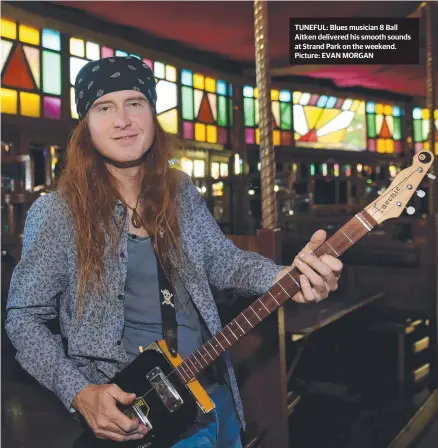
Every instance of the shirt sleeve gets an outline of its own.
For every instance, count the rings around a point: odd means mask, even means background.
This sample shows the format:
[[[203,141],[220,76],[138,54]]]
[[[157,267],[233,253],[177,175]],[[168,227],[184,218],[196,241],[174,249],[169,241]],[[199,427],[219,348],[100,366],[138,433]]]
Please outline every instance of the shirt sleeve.
[[[26,220],[21,258],[12,275],[9,291],[7,307],[6,332],[17,351],[16,358],[22,367],[40,383],[57,395],[66,407],[72,412],[71,404],[77,393],[90,383],[75,365],[73,360],[66,356],[60,335],[52,334],[47,325],[48,321],[57,317],[57,301],[68,287],[68,269],[65,248],[65,240],[67,231],[64,221],[65,211],[52,193],[39,198],[30,208]]]
[[[271,260],[259,254],[237,248],[233,242],[225,236],[208,209],[204,200],[188,177],[186,183],[186,190],[192,210],[192,218],[199,243],[203,245],[204,251],[204,264],[210,284],[220,290],[233,289],[244,295],[260,295],[266,293],[272,285],[276,276],[284,267],[276,264]]]

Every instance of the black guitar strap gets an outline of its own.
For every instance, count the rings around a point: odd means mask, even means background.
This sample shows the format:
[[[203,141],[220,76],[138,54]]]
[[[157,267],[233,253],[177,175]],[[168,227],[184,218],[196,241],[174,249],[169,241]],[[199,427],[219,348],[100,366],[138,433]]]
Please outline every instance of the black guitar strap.
[[[178,351],[177,342],[177,324],[175,306],[175,293],[172,284],[164,270],[157,254],[155,254],[157,265],[159,289],[160,304],[161,310],[163,329],[163,335],[170,352],[175,357]]]

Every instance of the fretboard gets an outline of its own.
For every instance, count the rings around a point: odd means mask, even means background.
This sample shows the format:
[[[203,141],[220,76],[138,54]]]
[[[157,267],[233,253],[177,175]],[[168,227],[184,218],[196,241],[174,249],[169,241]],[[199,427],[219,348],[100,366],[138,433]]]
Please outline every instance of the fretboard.
[[[176,369],[180,378],[185,382],[191,381],[201,372],[211,364],[224,352],[229,349],[260,323],[286,302],[289,298],[294,296],[301,288],[299,280],[300,273],[296,268],[292,268],[288,273],[271,287],[268,292],[254,302],[212,338],[185,359]],[[378,223],[364,210],[356,215],[334,234],[313,253],[318,257],[326,254],[338,257],[372,229]]]

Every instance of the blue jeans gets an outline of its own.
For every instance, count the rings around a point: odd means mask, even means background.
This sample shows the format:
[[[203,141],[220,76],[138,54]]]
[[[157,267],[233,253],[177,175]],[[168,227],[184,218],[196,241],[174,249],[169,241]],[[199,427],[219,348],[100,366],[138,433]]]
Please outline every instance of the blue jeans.
[[[215,410],[204,416],[202,420],[194,427],[187,436],[171,448],[242,448],[240,437],[240,421],[235,409],[234,401],[229,387],[225,385],[219,385],[211,392],[207,391],[214,402],[216,406]]]

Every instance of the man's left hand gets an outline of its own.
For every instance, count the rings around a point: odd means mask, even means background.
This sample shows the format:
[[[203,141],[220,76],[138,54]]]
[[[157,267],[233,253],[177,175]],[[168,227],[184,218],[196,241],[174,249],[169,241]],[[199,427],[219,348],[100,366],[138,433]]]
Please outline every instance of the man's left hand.
[[[291,298],[297,302],[303,303],[312,302],[317,302],[327,298],[330,292],[337,290],[338,286],[338,280],[342,272],[343,266],[342,262],[338,259],[329,255],[324,255],[319,258],[314,255],[314,251],[326,241],[326,232],[322,229],[314,233],[309,242],[293,261],[292,266],[297,268],[301,273],[300,277],[301,291]],[[274,281],[277,282],[290,271],[289,267],[279,272]]]

